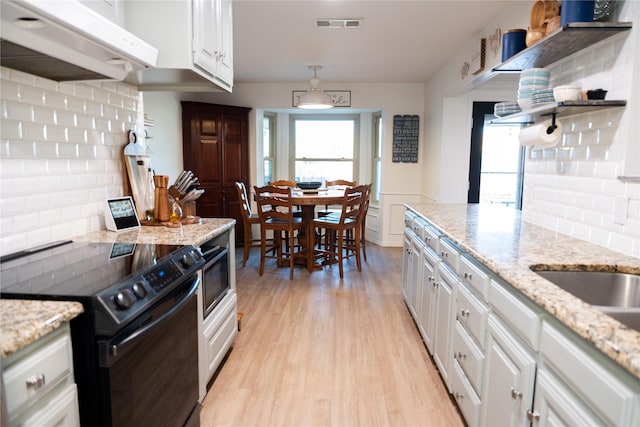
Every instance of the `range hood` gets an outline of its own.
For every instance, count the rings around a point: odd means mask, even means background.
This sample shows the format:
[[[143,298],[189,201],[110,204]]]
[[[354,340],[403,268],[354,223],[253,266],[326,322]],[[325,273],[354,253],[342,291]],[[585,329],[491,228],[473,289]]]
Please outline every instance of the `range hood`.
[[[113,22],[76,0],[54,1],[30,0],[0,0],[0,53],[0,65],[57,81],[102,80],[124,80],[130,72],[154,66],[157,60],[158,50]]]

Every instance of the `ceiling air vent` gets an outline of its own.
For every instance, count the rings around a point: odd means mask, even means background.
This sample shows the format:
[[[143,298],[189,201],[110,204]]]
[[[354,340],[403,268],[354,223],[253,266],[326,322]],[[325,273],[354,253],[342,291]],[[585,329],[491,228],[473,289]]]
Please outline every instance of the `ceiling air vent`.
[[[338,28],[358,28],[362,27],[363,19],[316,19],[315,22],[315,26],[319,28],[329,28],[333,29]]]

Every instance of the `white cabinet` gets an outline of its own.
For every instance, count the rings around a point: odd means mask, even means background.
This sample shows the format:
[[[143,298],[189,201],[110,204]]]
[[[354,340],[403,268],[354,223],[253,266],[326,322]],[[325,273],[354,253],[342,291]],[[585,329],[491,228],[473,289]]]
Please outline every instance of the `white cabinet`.
[[[437,270],[438,256],[429,248],[425,248],[422,255],[422,259],[421,302],[417,322],[419,330],[429,353],[433,356],[436,329],[437,309],[438,284],[437,277]]]
[[[5,397],[10,426],[52,425],[79,426],[79,418],[76,387],[74,381],[71,341],[69,325],[65,324],[54,331],[32,343],[3,360],[3,393]]]
[[[158,58],[156,67],[131,73],[127,81],[138,86],[142,90],[215,90],[215,86],[231,92],[233,84],[233,51],[232,0],[176,0],[155,2],[135,1],[125,1],[125,19],[127,29],[159,50]]]
[[[230,90],[233,84],[233,53],[232,30],[232,11],[231,0],[193,0],[194,10],[193,23],[194,27],[193,36],[193,45],[194,65],[212,74],[218,84]]]
[[[416,260],[409,255],[417,246],[421,248],[419,299],[416,322],[423,339],[439,370],[442,378],[469,426],[504,426],[593,425],[640,426],[640,381],[634,377],[529,299],[455,244],[451,239],[443,238],[433,224],[426,223],[421,232],[415,229],[416,218],[414,213],[406,218],[404,278],[414,277]],[[411,301],[411,284],[402,282],[407,289],[404,299]],[[425,244],[414,246],[415,241]]]
[[[453,311],[454,303],[454,294],[457,281],[455,274],[441,261],[438,266],[437,301],[437,310],[435,326],[435,347],[433,356],[442,377],[450,392],[451,390],[451,380],[450,376],[452,360],[452,335],[455,318]]]
[[[606,358],[596,350],[587,346],[585,342],[565,327],[551,320],[543,322],[540,345],[541,365],[538,370],[538,377],[534,399],[534,409],[530,416],[535,425],[571,424],[576,425],[614,425],[623,426],[640,425],[640,387],[637,380],[624,373],[621,368]]]
[[[403,258],[402,281],[402,291],[404,300],[407,305],[409,305],[410,294],[411,276],[413,272],[412,264],[411,247],[411,235],[409,230],[405,229],[403,241]]]
[[[536,372],[536,361],[532,352],[499,320],[498,316],[491,314],[489,318],[488,337],[486,353],[485,378],[483,396],[484,401],[481,425],[494,426],[528,426],[530,422],[527,417],[527,412],[532,408],[535,376]]]

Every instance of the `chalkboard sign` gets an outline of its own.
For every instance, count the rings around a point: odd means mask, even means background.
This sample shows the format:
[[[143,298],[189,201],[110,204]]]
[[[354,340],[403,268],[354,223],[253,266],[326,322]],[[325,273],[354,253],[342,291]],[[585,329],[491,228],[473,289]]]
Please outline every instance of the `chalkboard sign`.
[[[418,163],[418,148],[419,126],[419,116],[415,115],[395,115],[393,123],[393,139],[392,162]]]

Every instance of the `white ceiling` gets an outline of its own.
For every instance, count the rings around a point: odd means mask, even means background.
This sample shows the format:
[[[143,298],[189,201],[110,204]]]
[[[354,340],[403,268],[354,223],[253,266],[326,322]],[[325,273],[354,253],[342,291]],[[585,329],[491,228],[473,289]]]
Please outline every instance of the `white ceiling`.
[[[322,65],[317,76],[326,84],[333,82],[423,82],[451,59],[483,30],[506,4],[506,0],[497,1],[475,0],[416,0],[410,1],[384,0],[290,0],[286,1],[264,0],[233,0],[234,24],[234,83],[261,82],[308,82],[314,73],[307,66],[314,64]],[[324,18],[354,18],[365,20],[360,29],[336,29],[316,28],[313,21]]]

